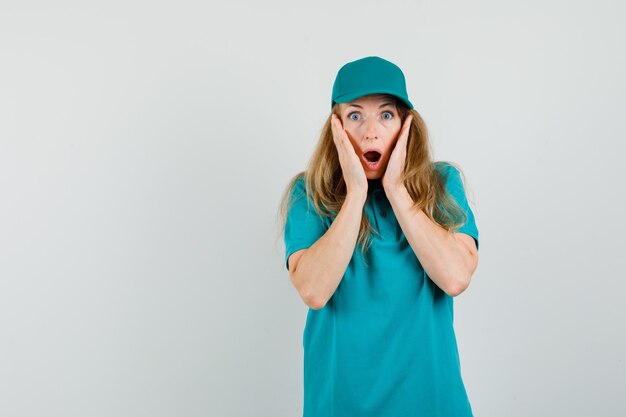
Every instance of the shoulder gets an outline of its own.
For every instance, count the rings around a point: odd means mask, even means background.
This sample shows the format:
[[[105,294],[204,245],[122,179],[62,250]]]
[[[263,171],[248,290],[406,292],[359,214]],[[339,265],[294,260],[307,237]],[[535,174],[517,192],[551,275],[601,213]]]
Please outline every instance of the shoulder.
[[[293,181],[294,185],[295,188],[302,189],[302,190],[306,189],[306,180],[305,175],[304,173],[300,173],[295,176]]]
[[[300,173],[295,175],[290,182],[289,188],[290,198],[290,206],[295,205],[302,207],[306,206],[308,210],[313,209],[315,205],[313,202],[314,197],[313,196],[307,185],[307,181],[306,177],[304,173]]]
[[[290,181],[288,187],[289,192],[293,198],[299,195],[304,194],[306,189],[305,178],[304,173],[301,172],[295,175]]]
[[[459,166],[455,164],[447,161],[438,161],[433,163],[433,171],[437,173],[445,180],[454,177],[460,176],[460,171]]]

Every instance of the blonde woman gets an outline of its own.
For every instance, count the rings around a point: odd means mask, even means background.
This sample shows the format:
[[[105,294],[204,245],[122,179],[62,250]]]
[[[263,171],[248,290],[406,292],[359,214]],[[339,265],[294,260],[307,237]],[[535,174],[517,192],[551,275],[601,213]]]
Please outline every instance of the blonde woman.
[[[453,299],[466,289],[477,266],[478,230],[466,197],[460,169],[450,162],[433,162],[426,125],[408,98],[404,75],[398,66],[380,57],[370,56],[345,64],[338,72],[333,86],[331,110],[307,169],[294,177],[287,188],[281,205],[284,222],[285,262],[294,287],[309,308],[302,340],[304,349],[304,417],[461,417],[472,416],[472,409],[463,383],[453,323]]]

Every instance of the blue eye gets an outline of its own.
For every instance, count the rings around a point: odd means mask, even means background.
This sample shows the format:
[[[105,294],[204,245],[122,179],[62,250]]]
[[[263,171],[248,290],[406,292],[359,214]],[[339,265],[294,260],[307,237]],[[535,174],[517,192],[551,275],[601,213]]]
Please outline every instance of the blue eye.
[[[348,117],[352,120],[358,120],[358,118],[356,119],[351,116],[358,116],[356,117],[360,116],[356,113],[351,113]]]
[[[383,113],[383,118],[387,120],[391,119],[393,116],[393,114],[391,112],[387,111]],[[390,116],[385,118],[384,115],[387,114]]]

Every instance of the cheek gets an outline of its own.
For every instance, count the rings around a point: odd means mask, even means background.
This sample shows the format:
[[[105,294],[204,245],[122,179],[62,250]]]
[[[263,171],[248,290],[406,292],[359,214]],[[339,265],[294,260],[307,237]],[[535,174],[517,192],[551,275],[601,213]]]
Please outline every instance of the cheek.
[[[346,133],[348,137],[348,139],[350,143],[355,150],[355,151],[358,149],[357,144],[356,144],[353,136],[350,132],[346,130]]]
[[[399,138],[400,130],[402,129],[399,129],[395,131],[391,137],[391,148],[392,150],[395,146]]]
[[[388,159],[395,148],[395,147],[397,143],[397,137],[396,137],[391,140],[390,141],[385,151],[385,155],[387,159]]]
[[[344,125],[344,129],[351,140],[358,136],[358,132],[356,128],[353,126],[347,126],[345,123]]]

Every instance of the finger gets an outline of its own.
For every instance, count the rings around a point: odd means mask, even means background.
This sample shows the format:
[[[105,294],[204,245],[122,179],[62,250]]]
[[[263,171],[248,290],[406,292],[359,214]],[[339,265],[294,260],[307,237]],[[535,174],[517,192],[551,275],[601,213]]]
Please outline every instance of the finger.
[[[340,125],[339,119],[333,113],[333,138],[340,160],[343,159],[344,155],[346,152],[346,145],[345,141],[343,137],[345,133]]]
[[[332,116],[332,124],[334,135],[339,142],[343,142],[343,136],[345,136],[345,132],[341,123],[338,117],[334,114]]]
[[[339,145],[340,140],[338,131],[339,129],[337,125],[337,119],[335,114],[333,113],[331,117],[331,127],[333,135],[333,139],[336,145]]]
[[[403,127],[406,133],[408,133],[409,128],[410,130],[410,126],[412,119],[412,115],[409,115],[406,119]]]
[[[351,143],[346,130],[344,129],[340,119],[337,115],[333,113],[332,116],[334,123],[334,133],[333,137],[336,141],[336,146],[338,147],[338,151],[346,157],[351,158],[350,154],[354,154],[354,157],[358,158],[354,149]]]
[[[336,132],[338,137],[342,135],[343,131],[343,127],[340,121],[336,115],[333,115],[334,121],[335,130]]]
[[[408,139],[408,135],[410,128],[412,117],[410,114],[406,119],[403,126],[401,134],[401,140],[405,141],[405,143]]]
[[[347,144],[349,141],[347,134],[348,133],[344,130],[342,125],[339,119],[337,118],[335,124],[336,122],[336,126],[337,134],[338,139],[343,146],[347,146]]]

